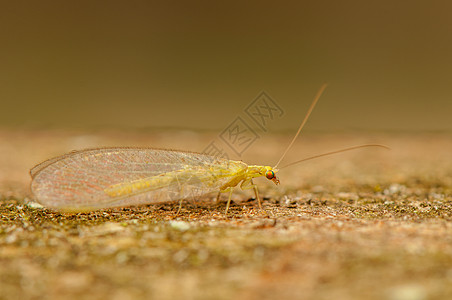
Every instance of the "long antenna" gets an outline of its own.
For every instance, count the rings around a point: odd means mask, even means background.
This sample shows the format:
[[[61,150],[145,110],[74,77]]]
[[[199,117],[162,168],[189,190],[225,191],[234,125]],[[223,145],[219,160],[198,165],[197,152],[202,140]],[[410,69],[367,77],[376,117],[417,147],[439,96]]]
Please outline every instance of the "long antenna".
[[[293,145],[298,136],[303,128],[308,119],[316,104],[319,99],[327,86],[326,82],[320,88],[315,97],[309,108],[307,113],[300,126],[296,134],[291,142],[279,160],[273,168],[277,168],[277,167],[283,159],[289,150]]]
[[[339,153],[360,148],[371,147],[379,147],[384,148],[390,150],[390,148],[384,145],[378,144],[362,144],[364,145],[360,145],[346,148],[329,152],[313,156],[296,161],[286,165],[278,169],[282,169],[305,161],[321,157]]]

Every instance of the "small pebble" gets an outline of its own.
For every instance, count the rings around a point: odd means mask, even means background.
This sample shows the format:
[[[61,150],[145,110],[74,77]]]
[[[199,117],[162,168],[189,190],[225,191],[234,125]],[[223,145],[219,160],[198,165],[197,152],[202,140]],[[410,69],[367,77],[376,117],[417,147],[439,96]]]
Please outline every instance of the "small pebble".
[[[170,227],[183,232],[188,230],[189,228],[190,230],[190,224],[184,221],[170,221]]]

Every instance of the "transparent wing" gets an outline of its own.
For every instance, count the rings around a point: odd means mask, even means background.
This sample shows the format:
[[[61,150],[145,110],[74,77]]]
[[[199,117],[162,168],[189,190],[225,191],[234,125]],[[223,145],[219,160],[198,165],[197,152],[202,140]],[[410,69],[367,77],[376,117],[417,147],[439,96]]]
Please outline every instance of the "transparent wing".
[[[219,191],[220,187],[248,168],[245,163],[221,159],[198,153],[146,148],[100,148],[72,152],[65,155],[47,160],[31,169],[32,182],[31,187],[37,201],[46,206],[61,209],[78,211],[112,207],[147,204],[196,197],[214,191]]]

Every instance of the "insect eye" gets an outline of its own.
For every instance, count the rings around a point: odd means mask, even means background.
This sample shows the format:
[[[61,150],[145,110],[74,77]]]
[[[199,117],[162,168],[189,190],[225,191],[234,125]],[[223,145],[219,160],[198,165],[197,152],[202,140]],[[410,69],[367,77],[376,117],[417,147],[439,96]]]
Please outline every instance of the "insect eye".
[[[273,171],[269,170],[270,171],[267,171],[265,176],[266,176],[267,179],[271,179],[275,178],[275,175]]]

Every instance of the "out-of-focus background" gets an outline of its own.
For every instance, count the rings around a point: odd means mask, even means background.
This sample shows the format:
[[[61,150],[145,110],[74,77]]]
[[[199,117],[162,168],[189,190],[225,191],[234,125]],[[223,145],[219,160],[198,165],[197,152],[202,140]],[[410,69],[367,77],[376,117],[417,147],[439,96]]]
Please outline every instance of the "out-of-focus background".
[[[350,130],[441,131],[452,129],[450,114],[452,110],[452,3],[448,1],[326,1],[226,1],[3,1],[0,5],[0,106],[2,127],[39,128],[141,128],[224,129],[263,89],[284,109],[285,117],[271,124],[270,131],[292,130],[296,128],[319,86],[325,81],[330,84],[309,124],[309,130],[332,131]]]
[[[452,299],[452,105],[452,1],[203,1],[18,1],[0,2],[0,266],[0,299],[181,299],[377,299],[402,300]],[[255,164],[274,165],[288,145],[322,83],[330,83],[301,135],[280,166],[278,187],[265,178],[256,178],[264,210],[260,210],[251,190],[234,189],[229,213],[225,215],[226,196],[216,202],[216,192],[182,202],[181,211],[177,202],[73,214],[58,212],[39,205],[30,188],[29,170],[38,163],[76,149],[107,146],[140,146],[199,151]],[[328,151],[366,143],[382,143],[392,147],[391,151],[379,148],[361,149],[284,168],[285,164]],[[87,171],[81,165],[77,175]]]

